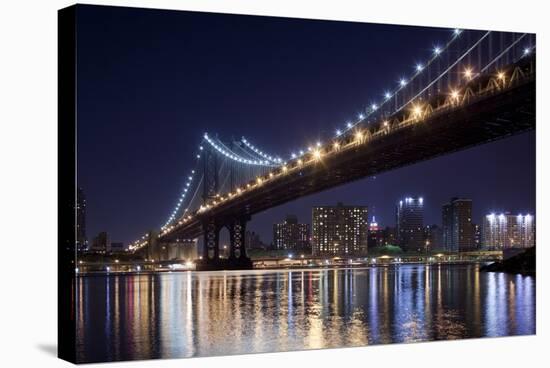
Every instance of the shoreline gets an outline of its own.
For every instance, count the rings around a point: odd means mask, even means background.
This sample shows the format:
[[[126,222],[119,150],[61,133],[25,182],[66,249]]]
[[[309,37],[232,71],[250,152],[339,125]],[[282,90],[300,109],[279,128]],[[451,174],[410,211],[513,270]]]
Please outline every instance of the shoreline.
[[[305,267],[303,265],[274,267],[260,267],[244,270],[223,270],[199,271],[192,269],[177,269],[173,270],[169,269],[162,270],[122,271],[95,271],[77,272],[76,277],[104,276],[123,276],[148,275],[178,273],[212,273],[216,272],[225,273],[253,273],[259,271],[299,271],[328,270],[361,269],[383,268],[413,265],[440,266],[479,265],[484,268],[489,261],[451,261],[447,262],[412,262],[390,263],[385,264],[335,265],[317,266],[317,265]]]

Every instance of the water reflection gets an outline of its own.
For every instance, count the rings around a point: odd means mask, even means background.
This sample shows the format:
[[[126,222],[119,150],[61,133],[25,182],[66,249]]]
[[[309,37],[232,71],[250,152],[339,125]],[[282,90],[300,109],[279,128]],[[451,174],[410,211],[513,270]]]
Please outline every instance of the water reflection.
[[[352,346],[386,343],[529,334],[535,333],[535,278],[525,276],[478,272],[478,266],[403,265],[360,269],[325,269],[317,270],[175,273],[144,275],[80,277],[77,284],[77,348],[80,362],[158,358],[168,358]]]

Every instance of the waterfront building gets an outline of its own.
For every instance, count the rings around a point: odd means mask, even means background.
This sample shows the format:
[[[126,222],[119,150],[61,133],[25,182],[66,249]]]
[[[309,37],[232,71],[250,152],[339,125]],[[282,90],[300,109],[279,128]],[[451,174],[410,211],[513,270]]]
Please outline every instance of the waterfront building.
[[[334,206],[328,206],[314,207],[312,213],[312,221],[313,227],[312,240],[313,255],[349,256],[354,255],[363,255],[367,254],[368,216],[367,206],[344,206],[341,202]]]
[[[82,188],[77,188],[77,194],[76,215],[77,219],[76,226],[76,233],[77,251],[86,251],[88,248],[88,242],[86,236],[86,199]]]
[[[245,245],[246,249],[260,249],[264,250],[266,249],[266,245],[261,241],[259,234],[253,231],[247,230],[245,233]]]
[[[102,253],[106,253],[110,252],[111,246],[111,242],[109,236],[107,232],[104,231],[99,233],[96,237],[94,237],[92,244],[92,251]]]
[[[482,233],[481,226],[477,224],[472,224],[473,228],[474,244],[475,251],[481,249],[482,245]]]
[[[529,214],[523,215],[522,214],[514,215],[507,213],[502,213],[498,215],[492,213],[484,216],[483,229],[483,248],[487,249],[502,250],[512,248],[529,248],[535,246],[535,217]]]
[[[121,242],[111,242],[110,249],[111,252],[116,253],[124,252],[126,250],[123,243]]]
[[[383,231],[383,244],[384,246],[391,245],[397,245],[397,243],[396,228],[387,226]]]
[[[195,261],[198,257],[198,239],[176,239],[176,240],[168,243],[156,244],[153,248],[148,257],[155,260],[162,261]],[[227,246],[223,246],[220,250],[220,256],[228,256],[224,253],[228,253]]]
[[[310,224],[298,223],[297,217],[293,215],[288,215],[283,223],[273,224],[273,243],[276,250],[290,250],[304,252],[311,252],[310,237]]]
[[[422,197],[406,197],[398,202],[396,209],[397,239],[398,245],[405,251],[422,251],[425,247],[424,232],[423,219],[424,215],[423,211],[424,205],[424,201]]]
[[[444,250],[449,252],[472,251],[475,247],[474,236],[472,222],[472,199],[457,198],[453,198],[447,203],[443,205],[442,210],[443,242]]]
[[[443,231],[441,227],[435,224],[425,226],[424,230],[425,242],[425,251],[440,250],[444,250],[443,241]]]

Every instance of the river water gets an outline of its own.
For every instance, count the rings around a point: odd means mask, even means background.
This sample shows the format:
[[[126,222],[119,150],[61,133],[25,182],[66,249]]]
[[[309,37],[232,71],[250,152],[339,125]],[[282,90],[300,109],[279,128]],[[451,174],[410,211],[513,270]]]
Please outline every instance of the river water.
[[[535,334],[535,277],[527,276],[479,272],[479,265],[467,265],[416,265],[382,266],[370,268],[208,272],[179,272],[154,274],[82,276],[77,279],[77,358],[81,362],[161,358],[171,358],[312,349],[482,337]]]

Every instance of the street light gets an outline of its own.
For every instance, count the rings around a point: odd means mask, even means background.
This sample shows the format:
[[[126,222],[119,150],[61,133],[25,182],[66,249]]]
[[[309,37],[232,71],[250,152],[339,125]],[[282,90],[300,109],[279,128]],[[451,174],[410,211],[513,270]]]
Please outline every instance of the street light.
[[[320,150],[315,150],[313,153],[313,155],[316,160],[320,160],[321,156],[321,154]]]
[[[413,115],[418,118],[419,117],[420,117],[422,112],[422,108],[419,106],[417,105],[413,107]]]
[[[451,95],[450,93],[452,99],[456,101],[457,99],[458,101],[459,96],[459,92],[455,90],[451,91]]]

